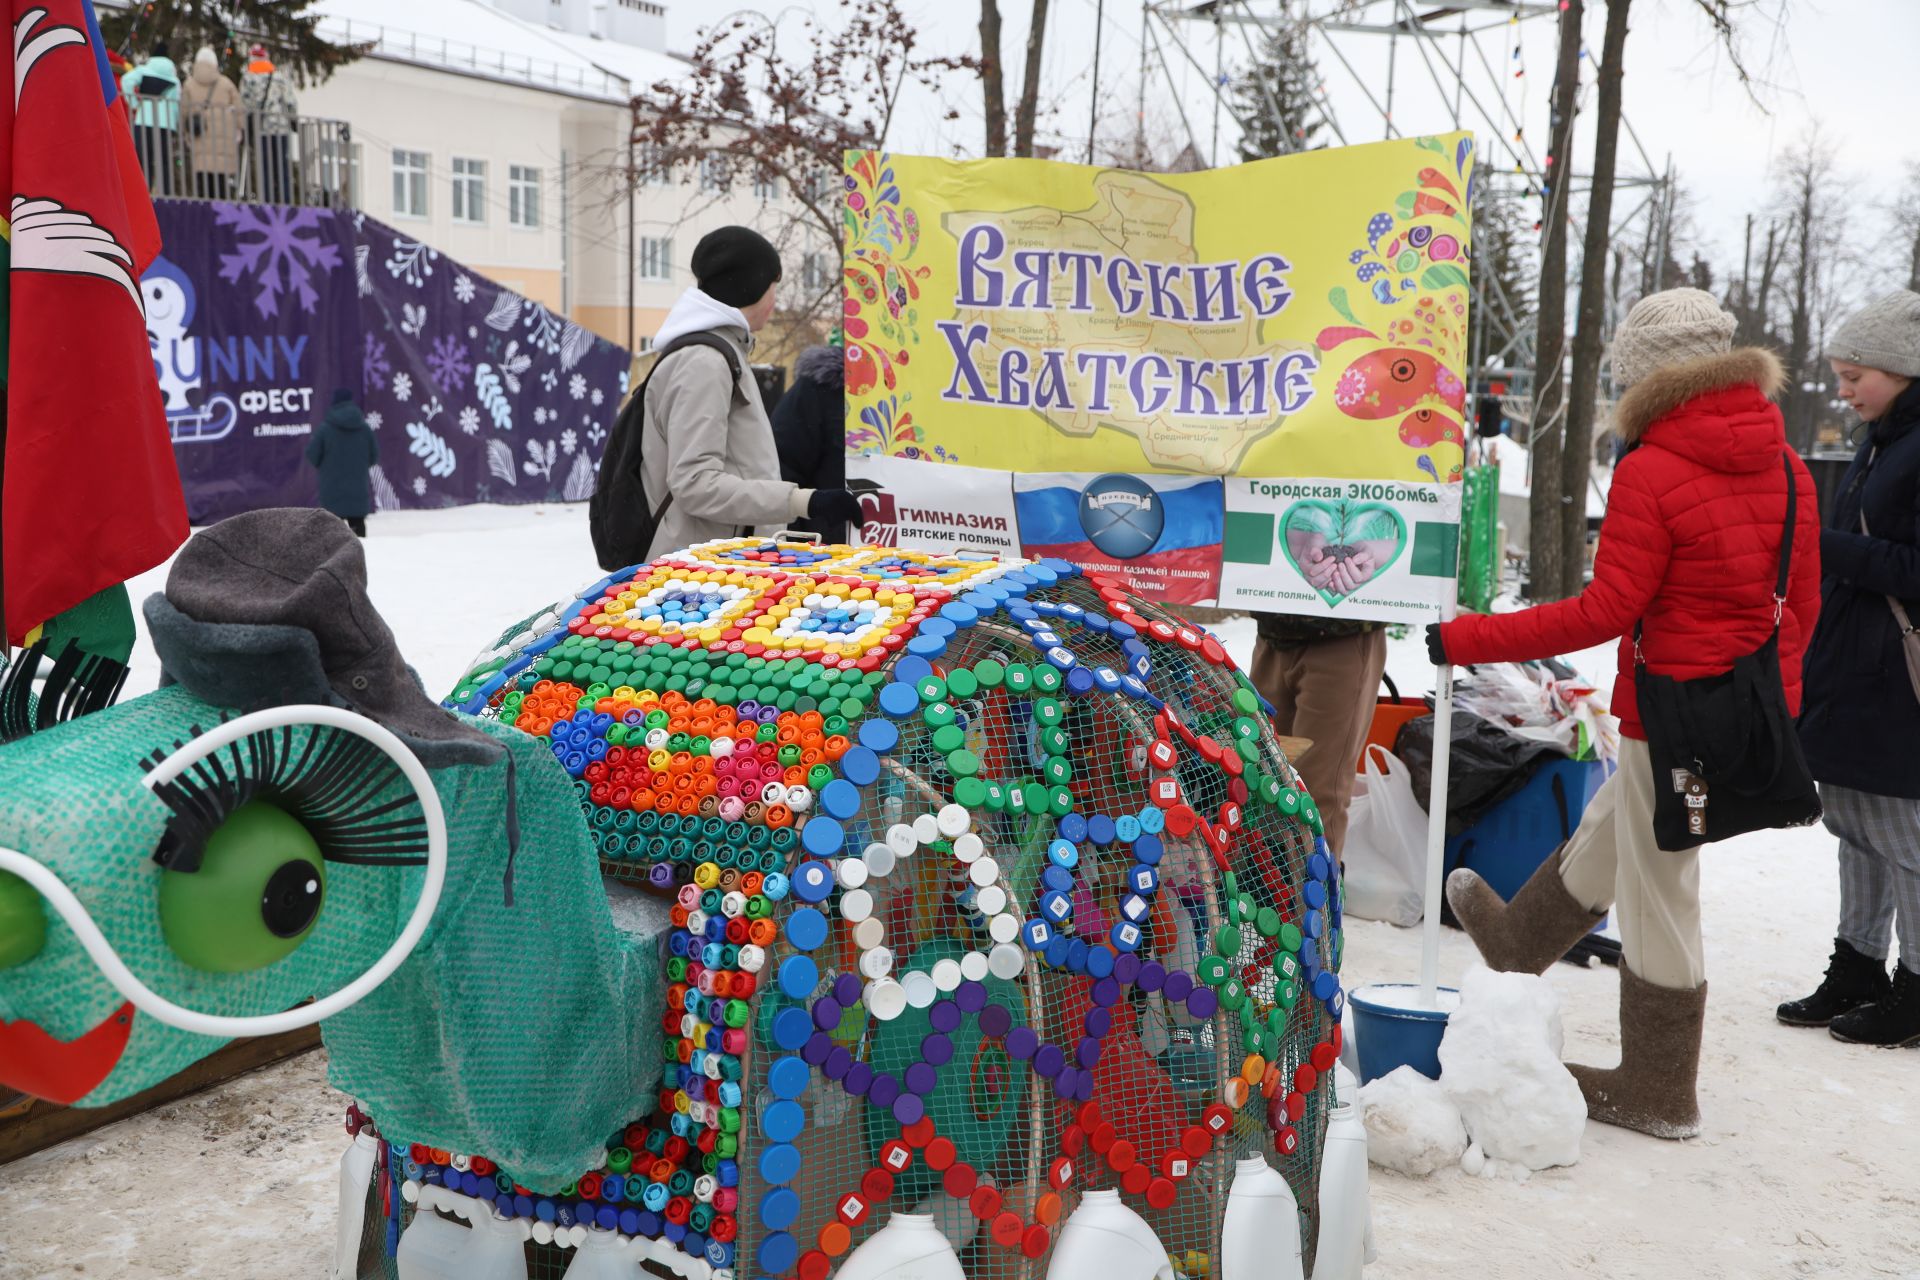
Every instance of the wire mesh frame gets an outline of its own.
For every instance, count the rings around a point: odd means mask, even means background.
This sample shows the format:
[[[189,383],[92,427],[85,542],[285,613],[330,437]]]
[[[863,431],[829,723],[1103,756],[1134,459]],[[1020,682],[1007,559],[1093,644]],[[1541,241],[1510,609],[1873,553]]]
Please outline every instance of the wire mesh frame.
[[[1201,1162],[1168,1211],[1157,1211],[1132,1199],[1183,1265],[1197,1252],[1217,1259],[1225,1198],[1235,1159],[1268,1149],[1271,1136],[1255,1098],[1239,1115],[1229,1137]],[[804,1243],[831,1217],[836,1198],[857,1182],[878,1134],[899,1131],[890,1118],[881,1123],[856,1099],[824,1126],[814,1089],[809,1089],[809,1128],[800,1139],[805,1207],[794,1231]],[[953,783],[929,733],[914,722],[881,761],[884,785],[869,793],[860,815],[848,822],[853,849],[917,805],[932,813],[950,798],[935,782]],[[1250,879],[1256,903],[1292,915],[1313,841],[1303,824],[1258,804],[1249,804],[1247,826],[1234,858],[1245,893]],[[1231,742],[1233,677],[1170,643],[1155,645],[1152,686],[1195,732]],[[1037,1072],[1029,1072],[1021,1120],[1003,1146],[990,1154],[988,1173],[1009,1189],[1025,1188],[1029,1206],[1070,1119]],[[1103,722],[1119,731],[1108,735],[1105,764],[1138,756],[1155,737],[1145,705],[1118,694],[1061,699],[1076,747],[1095,738]],[[1031,703],[1008,697],[990,709],[982,698],[960,718],[1016,780],[1036,758]],[[1187,1097],[1184,1117],[1189,1123],[1233,1070],[1235,1057],[1224,1009],[1198,1026],[1181,1026],[1162,1010],[1157,1032],[1191,1047],[1190,1061],[1204,1064],[1197,1097]],[[1162,889],[1190,899],[1201,951],[1226,922],[1211,854],[1194,837],[1169,841],[1164,867],[1180,863],[1186,880]],[[1054,824],[1030,819],[1023,834],[1005,814],[975,814],[990,853],[1015,869],[1001,880],[1029,916],[1037,848]],[[1029,1024],[1049,1043],[1060,1043],[1082,977],[1041,967],[1036,957],[1020,980],[1018,996]],[[1303,1140],[1294,1156],[1271,1160],[1289,1180],[1304,1214],[1304,1242],[1310,1250],[1317,1219],[1318,1157],[1327,1120],[1323,1089],[1315,1089],[1297,1126]],[[1034,641],[1012,626],[984,619],[964,634],[942,664],[946,670],[971,666],[986,657],[1013,662],[1039,657]],[[1043,1273],[1049,1254],[1030,1259],[986,1241],[984,1229],[962,1255],[974,1280],[1026,1280]],[[1277,1064],[1289,1081],[1328,1026],[1321,1003],[1307,995],[1289,1019]],[[1137,773],[1102,787],[1089,776],[1075,780],[1076,812],[1132,812],[1145,804],[1145,784]],[[761,1235],[750,1209],[769,1188],[759,1177],[752,1149],[742,1141],[741,1223],[735,1274],[758,1274],[752,1260]],[[1210,814],[1226,794],[1226,776],[1188,749],[1175,770],[1195,810]],[[1083,664],[1125,666],[1118,644],[1081,628],[1067,638]],[[1123,871],[1124,859],[1089,848],[1080,879],[1096,891]],[[1297,787],[1298,779],[1267,731],[1257,739],[1259,768]],[[570,1251],[529,1241],[531,1276],[560,1275]],[[1099,608],[1094,592],[1076,582],[1043,593],[1048,601]],[[939,936],[937,915],[920,902],[906,943]],[[741,1056],[741,1079],[765,1085],[756,1033]],[[864,1060],[873,1056],[886,1026],[875,1023],[852,1042]],[[1267,968],[1250,986],[1256,1003],[1271,1004],[1278,977]],[[632,862],[602,861],[609,878],[645,880]],[[927,1108],[944,1134],[955,1124],[951,1106],[933,1098]],[[367,1239],[385,1238],[378,1194],[370,1202]],[[844,1244],[855,1247],[885,1220],[877,1208]],[[1240,925],[1240,946],[1260,948],[1263,940],[1250,921]],[[1136,601],[1134,608],[1181,626],[1181,619]],[[769,957],[767,973],[790,951],[782,943]],[[824,1098],[834,1089],[816,1070],[813,1083]],[[760,1026],[765,988],[755,1000],[754,1026]],[[1086,1184],[1112,1183],[1100,1170]],[[928,851],[916,865],[927,869],[935,856]],[[748,1095],[750,1113],[767,1100]],[[1334,955],[1322,955],[1326,969],[1338,967]],[[892,1209],[913,1209],[895,1194]],[[361,1274],[388,1274],[383,1265]],[[1143,1028],[1153,1020],[1134,1011]],[[1074,763],[1090,762],[1083,749]]]

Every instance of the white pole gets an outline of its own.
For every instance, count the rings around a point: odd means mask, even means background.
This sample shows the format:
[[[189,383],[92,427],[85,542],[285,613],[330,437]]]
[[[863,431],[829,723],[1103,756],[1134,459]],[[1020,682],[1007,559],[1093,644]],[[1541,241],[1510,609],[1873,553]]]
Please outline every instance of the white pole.
[[[1453,669],[1451,663],[1435,667],[1436,691],[1430,788],[1421,975],[1421,997],[1424,1008],[1437,1008],[1437,994],[1445,836],[1453,702]],[[1458,608],[1451,594],[1441,608],[1441,622],[1452,621]]]

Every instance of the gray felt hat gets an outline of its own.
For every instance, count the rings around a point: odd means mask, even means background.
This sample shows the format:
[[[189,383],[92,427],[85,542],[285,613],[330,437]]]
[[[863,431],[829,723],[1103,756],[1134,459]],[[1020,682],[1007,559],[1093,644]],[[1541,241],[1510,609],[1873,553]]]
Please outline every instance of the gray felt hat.
[[[1823,350],[1823,356],[1911,378],[1920,378],[1920,293],[1900,289],[1877,299],[1846,319],[1835,331]]]
[[[499,761],[504,746],[435,703],[400,654],[394,636],[368,598],[363,548],[343,521],[319,509],[278,508],[235,516],[197,532],[185,545],[170,570],[165,593],[148,597],[143,609],[163,668],[162,685],[177,681],[208,702],[245,712],[296,702],[348,707],[393,731],[430,767]]]

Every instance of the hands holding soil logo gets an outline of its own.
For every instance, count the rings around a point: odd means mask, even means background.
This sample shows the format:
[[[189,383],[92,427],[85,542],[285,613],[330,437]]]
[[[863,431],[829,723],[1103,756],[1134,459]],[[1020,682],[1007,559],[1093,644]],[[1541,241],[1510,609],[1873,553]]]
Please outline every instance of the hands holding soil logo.
[[[1295,504],[1281,521],[1286,556],[1304,579],[1330,605],[1336,605],[1376,577],[1398,558],[1406,539],[1405,526],[1391,509],[1373,504],[1356,505],[1345,502],[1309,501]]]

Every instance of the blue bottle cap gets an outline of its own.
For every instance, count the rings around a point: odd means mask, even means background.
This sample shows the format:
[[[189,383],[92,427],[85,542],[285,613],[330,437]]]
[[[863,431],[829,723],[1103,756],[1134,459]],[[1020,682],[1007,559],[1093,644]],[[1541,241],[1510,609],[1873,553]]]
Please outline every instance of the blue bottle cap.
[[[973,606],[956,601],[942,606],[939,611],[939,616],[961,627],[969,627],[979,620],[979,612]],[[924,623],[921,629],[925,631]]]
[[[1063,934],[1055,933],[1047,944],[1044,955],[1045,962],[1051,967],[1062,968],[1066,966],[1069,950],[1074,940]]]
[[[1077,845],[1067,838],[1060,838],[1049,843],[1048,850],[1048,859],[1053,866],[1064,868],[1073,868],[1079,860]],[[1085,824],[1081,822],[1080,826],[1084,829]],[[1077,815],[1067,815],[1072,818]]]
[[[1087,972],[1087,960],[1090,948],[1085,940],[1075,937],[1069,942],[1066,959],[1066,967],[1077,973]]]
[[[1157,834],[1143,831],[1132,843],[1132,853],[1137,862],[1150,866],[1158,864],[1163,857],[1164,847]]]
[[[817,814],[806,822],[801,831],[801,844],[807,852],[818,857],[832,856],[842,849],[845,839],[843,826],[834,818],[823,814]]]
[[[907,646],[909,654],[930,658],[938,657],[945,653],[947,646],[946,638],[921,634],[908,641]]]
[[[838,762],[843,777],[828,786],[849,785],[855,789],[855,811],[858,806],[857,788],[869,786],[877,780],[880,770],[878,758],[874,751],[863,745],[850,748]],[[865,726],[877,723],[892,728],[886,721],[867,721],[862,727],[864,733]],[[852,811],[844,814],[832,814],[837,817],[852,817]]]
[[[1092,678],[1094,685],[1102,691],[1110,693],[1119,691],[1122,685],[1122,678],[1120,674],[1108,666],[1102,665],[1093,669]]]
[[[811,994],[820,979],[818,967],[812,959],[805,955],[792,955],[782,961],[778,970],[778,985],[783,993],[795,999],[803,999]]]
[[[1115,947],[1123,953],[1134,952],[1138,947],[1142,937],[1140,927],[1130,922],[1122,921],[1114,925],[1110,933],[1110,939]]]
[[[1084,840],[1087,836],[1088,824],[1084,816],[1077,813],[1069,813],[1059,818],[1058,831],[1061,838],[1074,843]]]
[[[1329,872],[1329,861],[1325,854],[1315,853],[1309,856],[1308,865],[1308,874],[1310,882],[1324,881],[1327,877]]]
[[[1328,897],[1325,885],[1322,881],[1310,879],[1302,887],[1302,895],[1308,906],[1317,909],[1323,908],[1327,905]]]
[[[781,901],[787,897],[792,887],[785,873],[773,872],[764,876],[762,893],[772,901]]]
[[[913,686],[932,673],[932,665],[923,658],[907,656],[898,660],[891,669],[891,680]]]
[[[772,1144],[762,1150],[759,1162],[759,1171],[763,1180],[770,1184],[783,1184],[792,1181],[801,1168],[801,1157],[798,1149],[789,1144]]]
[[[1312,988],[1314,996],[1323,1001],[1331,1000],[1339,990],[1338,976],[1330,972],[1323,970],[1313,979]]]
[[[803,1131],[805,1123],[805,1112],[798,1102],[790,1100],[778,1100],[768,1106],[761,1114],[760,1124],[763,1135],[772,1143],[790,1143]]]
[[[792,892],[795,898],[808,903],[817,903],[826,899],[833,889],[834,877],[826,863],[821,861],[806,861],[796,868],[792,880]]]
[[[785,1187],[775,1187],[764,1194],[759,1202],[758,1213],[760,1224],[769,1231],[782,1230],[790,1226],[797,1217],[801,1207],[800,1197],[792,1189]]]
[[[806,1010],[798,1007],[783,1009],[773,1017],[771,1026],[773,1040],[776,1046],[784,1050],[796,1051],[806,1044],[814,1029],[812,1020]],[[776,1182],[781,1179],[769,1179]]]
[[[1113,819],[1103,814],[1097,814],[1088,818],[1086,823],[1088,838],[1097,845],[1105,846],[1113,843],[1116,835],[1116,825]]]
[[[757,1256],[758,1265],[763,1271],[772,1275],[782,1275],[792,1269],[798,1256],[797,1244],[793,1236],[783,1231],[776,1231],[768,1234],[761,1243]]]
[[[878,700],[879,707],[886,715],[896,718],[903,718],[915,714],[921,703],[914,685],[897,681],[882,687]]]
[[[798,1099],[807,1087],[811,1073],[806,1063],[796,1056],[784,1056],[775,1060],[768,1068],[768,1085],[777,1099]]]
[[[1164,828],[1164,813],[1157,807],[1150,806],[1145,808],[1137,815],[1143,831],[1149,835],[1158,836]]]
[[[1030,918],[1023,927],[1023,938],[1029,949],[1037,952],[1045,950],[1053,936],[1053,929],[1044,919]]]
[[[892,750],[899,742],[899,731],[891,722],[876,717],[863,720],[858,731],[858,741],[862,747],[876,753],[885,753]],[[842,764],[844,772],[846,767],[844,757]]]
[[[1093,691],[1096,681],[1094,674],[1083,667],[1076,666],[1067,672],[1065,686],[1068,693],[1077,696],[1083,696]]]
[[[1075,667],[1077,663],[1077,659],[1074,654],[1062,646],[1056,645],[1047,649],[1044,655],[1050,664],[1063,671]]]
[[[1041,916],[1057,925],[1071,919],[1073,910],[1071,901],[1064,892],[1054,891],[1043,894],[1039,905]]]
[[[1072,873],[1066,866],[1055,864],[1045,866],[1042,872],[1041,883],[1048,890],[1067,894],[1073,889],[1075,881]]]
[[[1114,971],[1115,953],[1105,947],[1088,948],[1085,961],[1085,971],[1095,979],[1107,977]]]
[[[948,618],[936,616],[924,619],[919,625],[918,634],[939,636],[944,638],[953,636],[957,629],[955,622]]]

